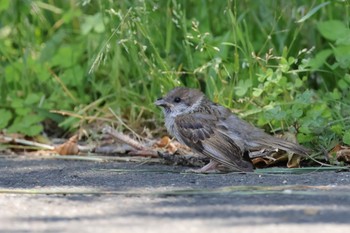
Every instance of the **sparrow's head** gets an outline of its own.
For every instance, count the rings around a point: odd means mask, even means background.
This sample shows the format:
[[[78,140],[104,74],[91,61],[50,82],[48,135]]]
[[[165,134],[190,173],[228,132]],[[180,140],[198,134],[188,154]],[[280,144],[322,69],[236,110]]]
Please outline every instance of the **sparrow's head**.
[[[175,116],[191,112],[197,108],[198,108],[204,96],[204,95],[201,91],[194,89],[183,87],[177,87],[172,90],[165,96],[156,100],[154,104],[163,108],[164,115],[165,114],[166,115],[170,114],[171,116]]]

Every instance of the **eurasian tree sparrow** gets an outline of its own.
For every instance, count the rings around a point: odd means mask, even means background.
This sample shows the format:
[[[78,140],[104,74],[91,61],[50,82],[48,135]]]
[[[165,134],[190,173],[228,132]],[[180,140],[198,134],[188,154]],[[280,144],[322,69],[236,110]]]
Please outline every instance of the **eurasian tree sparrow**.
[[[292,153],[303,155],[307,155],[307,149],[297,144],[281,139],[269,135],[262,130],[255,127],[234,115],[230,110],[209,100],[201,91],[184,87],[176,87],[168,93],[165,97],[157,99],[155,104],[163,108],[165,119],[165,125],[169,133],[179,141],[194,150],[194,151],[210,158],[210,163],[199,170],[199,172],[209,172],[216,169],[221,165],[228,168],[232,171],[241,171],[246,172],[253,171],[253,166],[251,162],[244,154],[265,150],[273,150],[280,149]]]

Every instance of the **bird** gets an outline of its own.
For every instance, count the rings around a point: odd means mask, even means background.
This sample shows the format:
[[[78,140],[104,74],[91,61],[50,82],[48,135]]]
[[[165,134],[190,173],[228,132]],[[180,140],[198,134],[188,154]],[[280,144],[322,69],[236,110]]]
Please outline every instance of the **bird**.
[[[169,134],[176,138],[180,143],[184,144],[197,153],[209,157],[210,162],[195,172],[206,173],[220,171],[220,167],[228,168],[229,171],[242,172],[251,172],[255,169],[248,155],[258,151],[274,151],[281,150],[300,155],[307,155],[309,150],[298,144],[275,137],[254,126],[235,115],[227,108],[217,103],[212,102],[204,93],[199,90],[180,86],[173,89],[164,96],[156,100],[154,104],[162,108],[164,115],[165,126]]]

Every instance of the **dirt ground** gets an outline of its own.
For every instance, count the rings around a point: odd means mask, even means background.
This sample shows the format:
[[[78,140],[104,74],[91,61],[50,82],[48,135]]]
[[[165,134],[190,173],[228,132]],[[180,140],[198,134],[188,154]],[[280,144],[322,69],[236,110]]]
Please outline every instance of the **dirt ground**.
[[[105,162],[83,161],[44,158],[36,156],[11,156],[1,155],[0,160],[0,232],[202,232],[298,232],[348,232],[350,228],[350,172],[313,172],[301,174],[240,174],[236,173],[208,175],[185,173],[186,167],[144,163],[122,162]]]

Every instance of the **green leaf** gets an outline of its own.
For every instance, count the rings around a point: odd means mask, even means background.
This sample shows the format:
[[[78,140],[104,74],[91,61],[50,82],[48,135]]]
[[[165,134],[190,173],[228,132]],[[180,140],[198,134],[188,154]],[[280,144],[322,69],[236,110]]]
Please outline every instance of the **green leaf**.
[[[253,88],[253,93],[251,94],[255,97],[259,97],[263,92],[264,91],[263,88]]]
[[[88,19],[81,25],[81,32],[83,35],[87,35],[91,30],[93,27],[92,23],[90,23]]]
[[[335,100],[340,100],[342,98],[342,94],[340,93],[338,89],[335,89],[331,92],[327,93],[327,97],[328,95],[330,99]]]
[[[43,126],[40,124],[43,119],[43,117],[36,115],[32,114],[28,114],[25,116],[17,116],[12,125],[8,128],[8,132],[14,133],[17,132],[22,133],[29,136],[33,136],[37,135],[43,130]]]
[[[31,109],[27,107],[24,106],[24,102],[23,99],[19,98],[14,98],[16,99],[13,99],[10,106],[13,108],[16,114],[16,115],[21,116],[25,116],[31,112]]]
[[[84,71],[81,67],[80,65],[77,65],[64,71],[62,75],[60,76],[64,83],[71,86],[75,86],[77,87],[81,86],[83,81],[84,75]]]
[[[344,133],[343,138],[343,142],[348,145],[350,145],[350,131],[348,131]]]
[[[77,62],[82,52],[82,48],[81,50],[82,45],[78,45],[74,44],[75,45],[65,46],[61,46],[58,50],[54,57],[52,58],[51,63],[52,66],[56,66],[56,65],[61,67],[66,68],[72,67],[77,64]]]
[[[341,46],[333,48],[334,54],[336,59],[340,66],[340,67],[345,69],[350,68],[350,46]]]
[[[24,104],[27,105],[31,105],[38,104],[40,100],[40,96],[36,93],[32,93],[28,94],[28,95],[24,101]]]
[[[23,64],[22,64],[18,62],[12,62],[14,63],[10,63],[10,65],[6,66],[5,71],[5,78],[7,83],[12,83],[10,82],[17,83],[18,83],[21,78],[21,76],[20,71],[23,70]]]
[[[0,12],[1,12],[8,9],[10,4],[10,0],[1,0],[0,3]]]
[[[344,79],[343,77],[344,81],[346,81],[349,85],[350,83],[350,74],[345,74]]]
[[[304,82],[302,81],[303,80],[297,77],[296,79],[295,77],[294,83],[294,87],[291,89],[295,90],[293,89],[298,88],[304,86]]]
[[[11,103],[11,107],[15,109],[17,108],[21,108],[25,105],[23,105],[23,100],[19,98],[14,98]]]
[[[319,69],[320,67],[326,63],[326,59],[334,52],[330,49],[325,49],[316,54],[316,56],[309,61],[308,66],[313,70]]]
[[[348,89],[349,85],[344,79],[340,79],[337,83],[337,85],[342,91],[346,91]]]
[[[337,124],[333,125],[330,127],[331,131],[337,134],[337,135],[341,135],[343,130],[343,126],[340,124]]]
[[[346,36],[348,37],[342,37],[336,40],[336,45],[350,45],[350,36]]]
[[[77,8],[70,8],[68,11],[64,12],[63,16],[62,18],[65,23],[69,23],[76,17],[80,17],[82,14],[81,9]]]
[[[271,109],[266,111],[264,114],[265,118],[268,120],[283,120],[286,116],[286,112],[281,109],[281,106],[275,106],[275,107]]]
[[[35,125],[32,125],[25,130],[23,131],[22,132],[29,136],[35,136],[39,134],[43,131],[43,126],[39,124]]]
[[[314,138],[312,134],[307,133],[303,134],[305,133],[298,133],[297,138],[298,142],[301,143],[311,142]]]
[[[238,83],[236,87],[235,88],[235,94],[240,97],[244,96],[252,85],[252,83],[250,79],[242,80],[241,78]]]
[[[320,22],[317,24],[317,28],[323,37],[332,41],[335,41],[339,39],[340,38],[344,38],[349,36],[350,32],[346,25],[341,21],[337,20],[331,20],[327,21]]]
[[[67,36],[67,32],[64,30],[59,30],[54,34],[50,37],[50,38],[45,44],[41,51],[40,52],[40,62],[44,63],[52,59],[56,53],[58,48],[60,47],[63,42],[63,41]]]
[[[83,35],[87,35],[93,28],[95,32],[100,33],[104,32],[105,30],[105,23],[109,22],[108,21],[108,18],[103,18],[102,14],[100,13],[96,13],[95,15],[87,16],[86,15],[85,20],[82,24],[81,27],[81,31]]]
[[[289,62],[288,64],[287,58],[286,60],[283,56],[280,61],[280,65],[279,66],[282,72],[288,72],[288,71],[290,67]]]
[[[297,103],[304,104],[311,104],[313,102],[314,94],[312,91],[308,90],[307,90],[300,94],[297,94],[296,101]]]
[[[95,25],[94,28],[95,32],[99,33],[103,33],[105,30],[105,25],[103,21],[101,21]]]
[[[303,110],[298,107],[297,105],[293,105],[292,109],[291,114],[294,119],[296,119],[300,118],[303,114]]]
[[[23,117],[21,123],[24,126],[31,126],[31,125],[40,123],[43,119],[44,118],[38,115],[30,114],[30,115]]]
[[[12,113],[9,111],[4,109],[0,109],[0,129],[2,129],[6,127],[11,119],[12,119]]]
[[[15,109],[15,113],[19,116],[25,116],[31,112],[31,110],[32,109],[28,108],[22,107],[24,108],[19,108]]]

